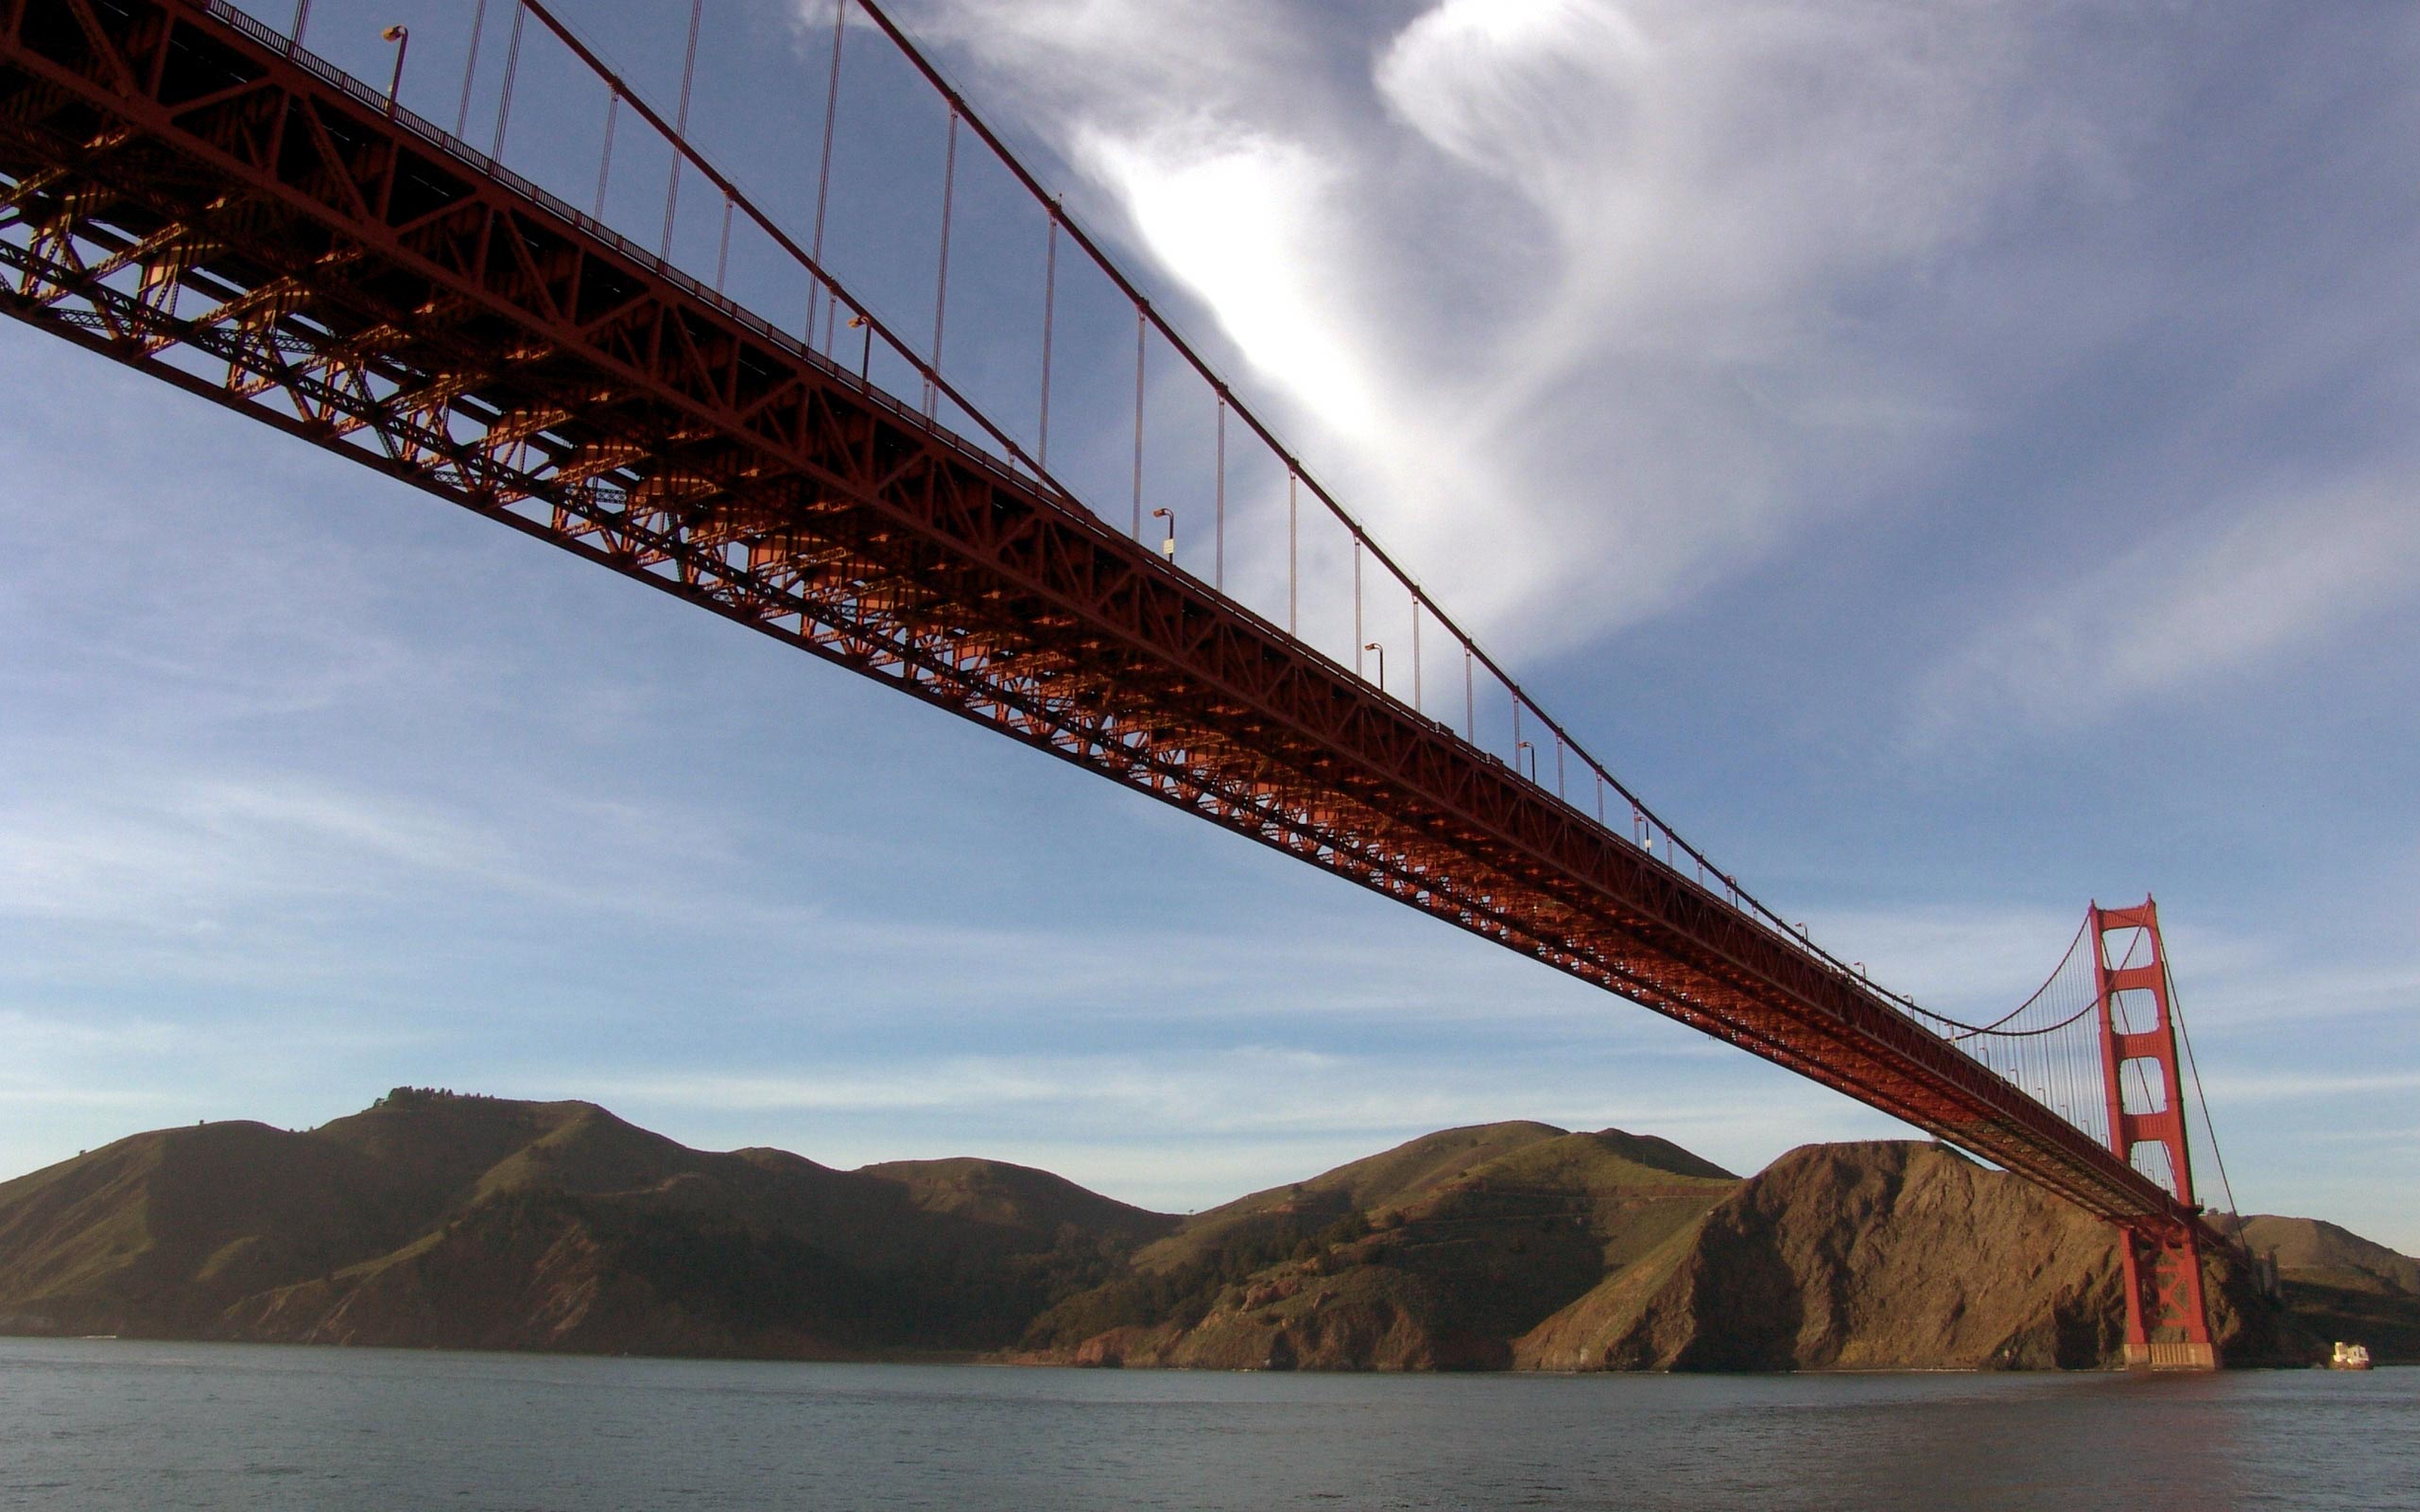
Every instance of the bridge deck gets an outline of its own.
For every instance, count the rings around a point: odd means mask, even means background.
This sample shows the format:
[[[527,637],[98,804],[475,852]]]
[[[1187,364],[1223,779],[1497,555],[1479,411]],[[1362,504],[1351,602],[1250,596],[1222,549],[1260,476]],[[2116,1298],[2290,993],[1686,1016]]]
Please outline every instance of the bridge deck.
[[[225,8],[192,0],[0,0],[0,301],[16,317],[1520,951],[1926,1128],[2122,1223],[2172,1224],[2185,1216],[2162,1189],[1831,963],[1117,532],[1054,490],[986,455],[598,225]]]

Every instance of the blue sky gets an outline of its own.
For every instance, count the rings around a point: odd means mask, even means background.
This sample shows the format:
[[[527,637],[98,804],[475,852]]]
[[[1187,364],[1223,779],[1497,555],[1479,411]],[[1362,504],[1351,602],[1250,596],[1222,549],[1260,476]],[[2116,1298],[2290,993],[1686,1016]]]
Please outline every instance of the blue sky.
[[[2420,18],[2398,8],[1428,0],[1347,8],[1265,0],[925,0],[899,9],[977,102],[1387,543],[1600,756],[1727,868],[1844,956],[1953,1013],[2013,1005],[2056,962],[2086,904],[2157,896],[2238,1196],[2420,1249],[2420,887],[2415,815],[2420,196],[2409,175]],[[1549,971],[10,323],[0,329],[0,523],[12,543],[0,644],[0,1173],[27,1170],[142,1126],[233,1116],[307,1126],[404,1083],[594,1100],[698,1145],[779,1144],[829,1163],[977,1152],[1046,1166],[1126,1199],[1184,1210],[1311,1172],[1442,1125],[1514,1117],[1656,1132],[1745,1170],[1803,1141],[1904,1133],[1888,1120]],[[708,0],[696,134],[792,225],[811,216],[829,9]],[[831,236],[835,264],[906,331],[927,334],[941,126],[883,89],[853,35]],[[1028,431],[1040,241],[997,183],[963,159],[946,367]],[[1132,329],[1069,285],[1052,461],[1123,520]],[[376,22],[414,25],[407,103],[452,124],[468,6],[317,0],[313,45],[383,78]],[[585,206],[602,112],[527,43],[510,156]],[[579,0],[562,8],[668,107],[685,8]],[[1201,408],[1166,370],[1153,377],[1151,499],[1181,499],[1199,572]],[[1237,481],[1230,577],[1251,599],[1277,582],[1267,477]],[[663,168],[622,136],[608,215],[648,245],[662,223]],[[733,288],[779,319],[801,297],[743,237]],[[676,235],[689,266],[712,266],[718,206],[691,180]],[[492,18],[473,138],[492,130],[501,24]]]

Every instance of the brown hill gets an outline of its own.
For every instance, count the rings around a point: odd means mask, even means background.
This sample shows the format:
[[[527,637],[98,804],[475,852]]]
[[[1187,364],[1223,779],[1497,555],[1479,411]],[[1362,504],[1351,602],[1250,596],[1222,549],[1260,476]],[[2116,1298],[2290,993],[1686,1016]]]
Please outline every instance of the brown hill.
[[[1617,1133],[1567,1134],[1542,1125],[1500,1125],[1437,1134],[1304,1183],[1215,1210],[1137,1254],[1141,1273],[1060,1304],[1028,1336],[1036,1358],[1150,1366],[1365,1368],[1702,1369],[2097,1367],[2118,1364],[2122,1304],[2114,1238],[2102,1225],[2027,1183],[1931,1143],[1884,1143],[1804,1147],[1744,1182],[1670,1145]],[[2207,1274],[2222,1347],[2237,1364],[2308,1362],[2319,1345],[2214,1256]]]
[[[893,1162],[844,1173],[778,1151],[696,1152],[582,1102],[529,1103],[399,1090],[367,1110],[304,1133],[231,1123],[145,1133],[0,1186],[0,1332],[791,1357],[1002,1350],[1034,1361],[1223,1367],[1731,1369],[2100,1366],[2114,1363],[2120,1311],[2113,1241],[2100,1226],[2023,1182],[1927,1143],[1807,1146],[1745,1181],[1660,1139],[1518,1122],[1451,1129],[1183,1220],[1120,1204],[1045,1172],[977,1159]],[[2419,1352],[2420,1264],[2325,1223],[2256,1217],[2246,1234],[2280,1258],[2290,1300],[2322,1326],[2317,1336],[2247,1292],[2221,1255],[2208,1271],[2222,1341],[2235,1364],[2314,1359],[2329,1336],[2362,1339],[2387,1358]]]
[[[1722,1200],[1738,1178],[1666,1142],[1618,1132],[1572,1133],[1539,1123],[1510,1123],[1442,1131],[1287,1188],[1268,1190],[1194,1217],[1175,1233],[1138,1252],[1136,1273],[1062,1304],[1039,1319],[1027,1337],[1034,1358],[1143,1365],[1402,1369],[1503,1366],[1513,1363],[1510,1341]]]
[[[2242,1235],[2254,1252],[2273,1256],[2288,1306],[2323,1339],[2364,1343],[2380,1363],[2420,1364],[2420,1262],[2328,1223],[2308,1218],[2252,1215],[2242,1220]]]
[[[1175,1220],[1118,1204],[1041,1172],[983,1161],[928,1162],[848,1174],[769,1149],[714,1154],[689,1150],[582,1102],[538,1104],[399,1090],[368,1110],[304,1134],[231,1123],[143,1134],[0,1186],[0,1330],[26,1332],[667,1353],[843,1355],[903,1349],[985,1349],[1013,1340],[1040,1310],[1120,1270],[1127,1250],[1173,1228]]]

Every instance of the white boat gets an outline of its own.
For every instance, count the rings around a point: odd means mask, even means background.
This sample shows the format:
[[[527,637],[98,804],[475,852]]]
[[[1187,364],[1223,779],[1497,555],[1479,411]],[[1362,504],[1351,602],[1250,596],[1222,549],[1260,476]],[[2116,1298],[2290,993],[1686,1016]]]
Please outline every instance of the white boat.
[[[2358,1343],[2348,1344],[2340,1341],[2335,1344],[2333,1355],[2329,1363],[2329,1369],[2367,1370],[2372,1368],[2372,1358],[2365,1346]]]

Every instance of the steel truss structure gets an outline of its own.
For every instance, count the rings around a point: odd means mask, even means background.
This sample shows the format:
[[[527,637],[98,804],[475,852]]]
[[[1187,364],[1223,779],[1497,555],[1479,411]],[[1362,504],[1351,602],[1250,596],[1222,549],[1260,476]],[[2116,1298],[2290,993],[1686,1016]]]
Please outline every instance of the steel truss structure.
[[[1045,482],[998,460],[224,5],[199,0],[0,0],[0,304],[31,324],[1539,959],[1927,1129],[2126,1226],[2193,1224],[2179,1199],[1830,962],[1121,534]]]

